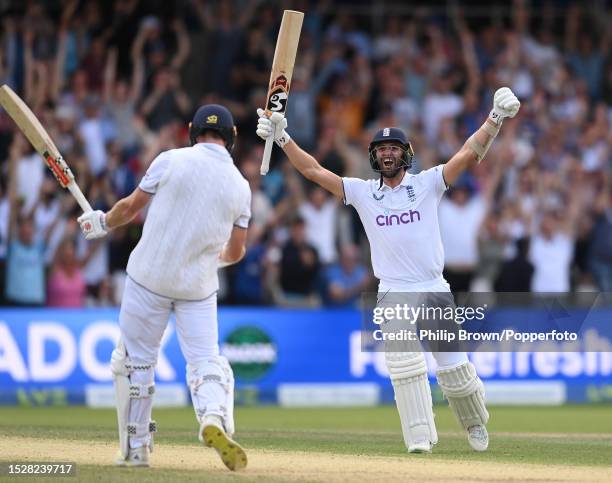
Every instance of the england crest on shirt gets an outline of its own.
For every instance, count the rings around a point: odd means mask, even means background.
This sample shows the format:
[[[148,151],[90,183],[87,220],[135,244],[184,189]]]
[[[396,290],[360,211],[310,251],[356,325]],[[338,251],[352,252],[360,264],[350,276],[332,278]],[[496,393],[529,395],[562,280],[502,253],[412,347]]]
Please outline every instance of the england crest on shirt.
[[[406,188],[406,193],[409,201],[411,202],[415,202],[416,200],[416,195],[413,186],[409,185],[407,185]]]

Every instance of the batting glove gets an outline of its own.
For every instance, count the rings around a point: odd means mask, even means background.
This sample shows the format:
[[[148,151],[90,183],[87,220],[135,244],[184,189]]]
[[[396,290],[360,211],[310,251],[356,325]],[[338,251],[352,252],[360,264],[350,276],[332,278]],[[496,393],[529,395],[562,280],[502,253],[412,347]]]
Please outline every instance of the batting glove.
[[[106,221],[106,214],[100,210],[88,212],[80,216],[77,220],[87,240],[90,240],[104,237],[108,232]]]
[[[290,137],[286,130],[287,124],[286,118],[281,113],[272,113],[270,117],[266,117],[264,109],[258,109],[257,113],[259,117],[256,134],[265,141],[274,133],[274,139],[277,145],[282,148],[290,141]]]
[[[494,106],[488,117],[496,124],[500,125],[504,118],[508,117],[513,118],[518,113],[520,106],[520,101],[508,87],[502,87],[495,92],[494,97]]]

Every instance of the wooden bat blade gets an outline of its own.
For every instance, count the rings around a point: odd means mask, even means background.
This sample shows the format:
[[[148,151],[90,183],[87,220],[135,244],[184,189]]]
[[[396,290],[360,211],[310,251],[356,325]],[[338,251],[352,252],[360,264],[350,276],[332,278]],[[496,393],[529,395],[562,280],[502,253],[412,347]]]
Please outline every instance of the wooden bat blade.
[[[15,92],[7,85],[2,85],[0,89],[0,104],[14,121],[34,148],[43,159],[62,187],[68,188],[84,211],[92,211],[90,204],[88,203],[74,179],[74,175],[62,157],[52,139],[31,110]]]
[[[0,103],[17,125],[38,153],[44,157],[45,152],[49,152],[53,156],[59,155],[59,151],[44,128],[31,110],[15,92],[7,85],[0,86]]]
[[[266,104],[266,110],[269,116],[272,112],[285,113],[299,41],[304,14],[302,12],[287,10],[284,13],[279,32],[274,56]]]
[[[268,117],[276,111],[284,115],[286,111],[293,71],[300,37],[304,14],[298,11],[285,10],[283,16],[277,40],[267,97],[265,110]],[[260,172],[263,176],[268,172],[271,153],[274,141],[270,139],[266,141]]]

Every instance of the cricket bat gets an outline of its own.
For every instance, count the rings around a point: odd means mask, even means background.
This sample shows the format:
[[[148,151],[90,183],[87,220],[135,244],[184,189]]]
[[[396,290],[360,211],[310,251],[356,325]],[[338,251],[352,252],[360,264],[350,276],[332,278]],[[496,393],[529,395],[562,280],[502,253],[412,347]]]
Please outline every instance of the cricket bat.
[[[278,112],[284,115],[286,111],[289,92],[304,14],[298,11],[285,10],[283,16],[277,40],[267,97],[265,111],[266,115],[270,116],[273,112]],[[272,135],[266,141],[260,171],[261,175],[266,175],[269,169],[270,158],[274,140]]]
[[[35,149],[39,153],[62,187],[68,189],[74,197],[84,212],[90,212],[92,209],[76,182],[73,174],[47,132],[31,110],[23,101],[7,84],[0,86],[0,103]]]

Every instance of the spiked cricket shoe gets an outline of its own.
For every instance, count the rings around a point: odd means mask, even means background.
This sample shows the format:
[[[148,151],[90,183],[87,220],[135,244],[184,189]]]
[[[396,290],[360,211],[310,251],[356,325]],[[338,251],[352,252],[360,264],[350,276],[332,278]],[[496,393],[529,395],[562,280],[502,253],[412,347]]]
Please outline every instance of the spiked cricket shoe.
[[[199,439],[204,445],[215,449],[227,468],[233,471],[237,471],[243,469],[247,466],[247,455],[241,446],[229,437],[225,431],[221,418],[213,415],[204,416],[200,429]]]

